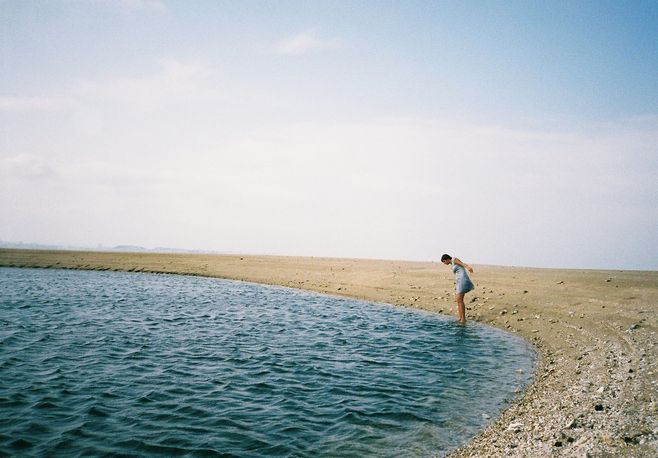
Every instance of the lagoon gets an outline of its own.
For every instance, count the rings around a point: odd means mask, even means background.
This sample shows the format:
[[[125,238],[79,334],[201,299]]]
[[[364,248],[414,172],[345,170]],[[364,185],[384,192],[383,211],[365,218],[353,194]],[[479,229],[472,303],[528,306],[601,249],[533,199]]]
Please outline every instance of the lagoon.
[[[413,310],[278,287],[199,277],[109,272],[1,268],[0,283],[0,451],[10,454],[35,455],[58,454],[91,456],[109,454],[211,456],[441,456],[468,440],[499,414],[530,381],[535,358],[531,346],[518,337],[474,322],[463,328],[450,318]]]

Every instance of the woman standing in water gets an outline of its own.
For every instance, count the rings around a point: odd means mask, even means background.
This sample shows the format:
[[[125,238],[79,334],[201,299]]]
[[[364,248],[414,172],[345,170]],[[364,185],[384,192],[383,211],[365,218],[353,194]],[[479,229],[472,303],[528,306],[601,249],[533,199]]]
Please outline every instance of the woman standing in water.
[[[460,324],[465,324],[466,320],[465,315],[465,310],[464,297],[466,293],[474,289],[474,285],[470,279],[466,270],[473,273],[473,270],[471,266],[461,261],[457,258],[453,258],[447,254],[443,254],[441,258],[441,262],[447,265],[452,265],[451,270],[455,273],[456,285],[456,300],[458,308],[458,320]]]

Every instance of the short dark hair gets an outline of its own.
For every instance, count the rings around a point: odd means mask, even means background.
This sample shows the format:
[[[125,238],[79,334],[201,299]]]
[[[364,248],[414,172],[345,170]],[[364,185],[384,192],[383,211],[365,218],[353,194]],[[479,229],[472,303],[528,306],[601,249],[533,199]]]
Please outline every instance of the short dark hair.
[[[442,262],[446,260],[452,260],[452,257],[451,256],[447,254],[443,254],[441,258],[441,262]]]

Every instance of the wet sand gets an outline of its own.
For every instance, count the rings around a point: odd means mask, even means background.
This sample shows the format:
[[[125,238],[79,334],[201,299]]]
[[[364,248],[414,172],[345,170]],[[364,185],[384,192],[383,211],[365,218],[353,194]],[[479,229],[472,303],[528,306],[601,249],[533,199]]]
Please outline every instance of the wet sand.
[[[520,334],[536,347],[539,359],[534,382],[507,411],[472,441],[450,455],[460,457],[518,456],[523,457],[561,456],[658,457],[657,353],[658,305],[658,272],[542,269],[473,265],[475,272],[471,276],[477,288],[466,296],[468,318]],[[320,258],[60,251],[0,249],[0,266],[85,269],[187,274],[273,284],[421,309],[456,316],[453,291],[453,274],[441,263]]]

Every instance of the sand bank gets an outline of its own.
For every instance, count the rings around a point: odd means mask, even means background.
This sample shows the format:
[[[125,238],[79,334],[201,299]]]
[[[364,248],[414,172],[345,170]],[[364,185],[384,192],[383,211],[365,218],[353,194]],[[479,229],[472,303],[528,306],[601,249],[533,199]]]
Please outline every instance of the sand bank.
[[[455,452],[453,456],[521,456],[525,457],[556,456],[658,456],[657,376],[658,272],[535,269],[473,265],[476,291],[467,295],[468,317],[521,335],[536,346],[540,359],[535,381],[513,406],[471,442]],[[441,263],[313,258],[59,251],[0,250],[0,266],[63,268],[176,273],[233,279],[286,286],[421,309],[455,316],[452,273]]]

